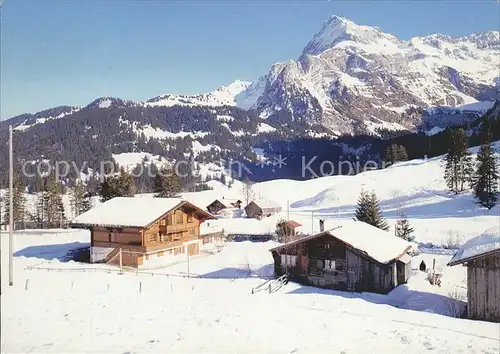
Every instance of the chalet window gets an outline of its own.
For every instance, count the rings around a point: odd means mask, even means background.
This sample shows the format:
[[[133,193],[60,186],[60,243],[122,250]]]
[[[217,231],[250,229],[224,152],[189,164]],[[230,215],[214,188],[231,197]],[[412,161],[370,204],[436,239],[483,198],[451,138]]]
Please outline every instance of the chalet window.
[[[187,216],[187,221],[188,223],[192,223],[193,221],[193,214],[191,213],[190,212]]]
[[[150,234],[149,238],[149,242],[152,243],[156,243],[157,241],[157,235],[155,234]]]
[[[161,219],[160,222],[160,226],[165,226],[166,224],[166,220],[165,219]]]
[[[172,241],[177,241],[182,239],[182,233],[173,233],[172,235],[171,233]]]
[[[172,221],[173,215],[167,215],[166,221],[167,223],[167,225],[172,225]]]
[[[189,231],[190,236],[195,236],[195,229],[193,228],[192,227]]]
[[[183,215],[182,211],[178,210],[180,211],[176,211],[176,224],[182,224],[183,222]]]
[[[325,267],[323,268],[330,270],[336,270],[335,264],[335,260],[325,260]]]
[[[281,261],[282,265],[295,266],[296,266],[297,260],[297,256],[293,255],[286,255],[282,254],[281,257]]]

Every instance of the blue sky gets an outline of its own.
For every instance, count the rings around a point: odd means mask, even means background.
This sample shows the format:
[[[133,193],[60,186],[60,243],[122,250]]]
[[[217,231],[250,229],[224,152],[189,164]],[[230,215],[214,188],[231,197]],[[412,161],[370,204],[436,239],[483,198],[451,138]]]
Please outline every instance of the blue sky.
[[[63,0],[4,0],[1,16],[1,118],[5,119],[21,113],[38,111],[60,105],[84,105],[101,96],[113,96],[125,99],[142,100],[164,93],[182,93],[187,94],[207,92],[237,79],[252,80],[266,73],[273,62],[298,58],[304,46],[329,16],[334,14],[346,17],[360,24],[374,25],[402,39],[439,32],[459,36],[478,31],[499,29],[500,3],[496,1],[390,1],[376,3],[368,1],[191,1]]]

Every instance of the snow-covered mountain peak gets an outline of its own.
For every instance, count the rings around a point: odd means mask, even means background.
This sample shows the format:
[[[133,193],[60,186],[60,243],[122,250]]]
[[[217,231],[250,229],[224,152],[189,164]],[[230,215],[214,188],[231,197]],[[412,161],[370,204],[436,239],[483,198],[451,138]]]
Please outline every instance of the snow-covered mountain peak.
[[[397,44],[398,40],[394,36],[382,32],[378,27],[374,27],[363,25],[359,25],[345,18],[333,15],[326,21],[319,32],[315,34],[311,41],[306,46],[303,51],[303,55],[317,55],[335,46],[339,43],[345,41],[350,41],[367,44],[372,44],[377,42],[382,39],[388,40]]]
[[[251,82],[240,80],[236,80],[228,85],[222,86],[211,92],[202,94],[190,95],[166,94],[152,98],[146,101],[144,105],[155,106],[172,106],[176,105],[193,106],[199,105],[202,106],[217,106],[230,105],[232,106],[236,104],[235,100],[238,95],[250,87]]]
[[[129,106],[137,104],[133,101],[128,101],[113,97],[109,97],[105,96],[107,97],[101,97],[96,99],[85,107],[88,108],[98,108],[103,109],[108,108],[112,106]]]
[[[476,45],[478,49],[500,49],[500,31],[487,31],[481,32],[473,33],[465,38]]]

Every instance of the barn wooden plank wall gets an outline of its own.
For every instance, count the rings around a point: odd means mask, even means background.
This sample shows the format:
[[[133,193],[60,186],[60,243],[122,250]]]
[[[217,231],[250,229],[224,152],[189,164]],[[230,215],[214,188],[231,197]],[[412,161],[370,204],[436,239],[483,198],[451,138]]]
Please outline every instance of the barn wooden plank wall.
[[[386,293],[398,285],[406,283],[411,273],[411,261],[405,264],[399,261],[388,264],[382,264],[369,257],[361,251],[351,247],[333,237],[326,235],[302,243],[294,244],[288,247],[284,247],[272,252],[274,260],[275,272],[277,276],[288,274],[292,280],[307,284],[341,290],[356,291],[364,291]],[[282,260],[282,255],[289,256],[296,256],[292,262],[285,264]],[[335,265],[326,267],[326,264]]]
[[[480,319],[490,321],[500,322],[500,253],[496,253],[467,263],[468,270],[467,275],[468,313],[468,317],[472,319]]]

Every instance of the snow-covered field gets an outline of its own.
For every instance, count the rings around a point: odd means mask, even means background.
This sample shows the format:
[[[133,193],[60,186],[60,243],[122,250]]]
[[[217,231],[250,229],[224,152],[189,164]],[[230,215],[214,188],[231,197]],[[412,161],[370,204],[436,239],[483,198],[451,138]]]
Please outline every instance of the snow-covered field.
[[[367,172],[354,176],[334,176],[305,181],[277,180],[253,185],[256,196],[274,200],[284,208],[281,214],[261,221],[243,218],[210,220],[210,227],[224,228],[227,233],[272,233],[278,218],[287,218],[287,204],[290,218],[302,223],[301,232],[308,233],[319,230],[318,219],[327,219],[329,224],[351,219],[360,190],[374,190],[380,198],[385,217],[392,226],[399,211],[405,211],[414,227],[416,239],[423,252],[412,259],[414,271],[408,284],[397,288],[387,295],[324,290],[290,283],[273,295],[263,292],[251,295],[251,289],[273,275],[272,258],[269,251],[276,243],[231,242],[221,253],[200,255],[166,268],[119,275],[112,266],[66,262],[60,259],[71,249],[88,246],[89,232],[71,230],[21,231],[15,234],[14,287],[8,287],[8,238],[6,233],[1,233],[2,335],[2,352],[160,352],[195,353],[205,352],[284,353],[363,353],[368,350],[378,353],[419,353],[427,351],[442,353],[499,353],[500,328],[498,324],[453,318],[454,313],[463,308],[465,302],[452,299],[466,294],[466,273],[463,267],[445,267],[454,251],[430,245],[455,246],[500,223],[499,206],[489,210],[478,208],[470,194],[455,196],[447,192],[442,176],[442,158],[427,160],[418,160],[401,163],[384,170]],[[243,198],[241,184],[236,181],[231,189],[211,180],[212,190],[196,193],[184,193],[183,198],[204,207],[220,196]],[[429,285],[425,273],[416,270],[423,259],[429,268],[434,260],[442,276],[441,287]],[[139,199],[153,196],[140,194]]]
[[[52,258],[64,256],[67,250],[89,242],[87,232],[56,230],[43,233],[35,231],[15,234],[14,287],[8,287],[8,234],[1,234],[2,258],[2,352],[94,352],[257,353],[365,353],[368,347],[373,353],[421,353],[427,351],[439,353],[498,353],[499,339],[498,324],[452,318],[448,316],[451,306],[447,293],[464,279],[464,271],[462,267],[446,268],[441,289],[424,281],[424,274],[416,270],[408,285],[398,287],[388,295],[349,293],[325,290],[290,283],[276,293],[261,292],[251,295],[251,289],[272,273],[272,258],[268,250],[275,242],[257,243],[248,242],[230,243],[220,254],[192,257],[189,263],[189,278],[185,277],[188,271],[187,262],[148,273],[108,273],[106,265],[85,265],[72,262],[64,263]],[[435,256],[421,255],[414,260],[415,268],[423,257],[428,261]],[[444,264],[451,256],[437,256],[439,264]],[[25,269],[30,265],[40,269]]]

